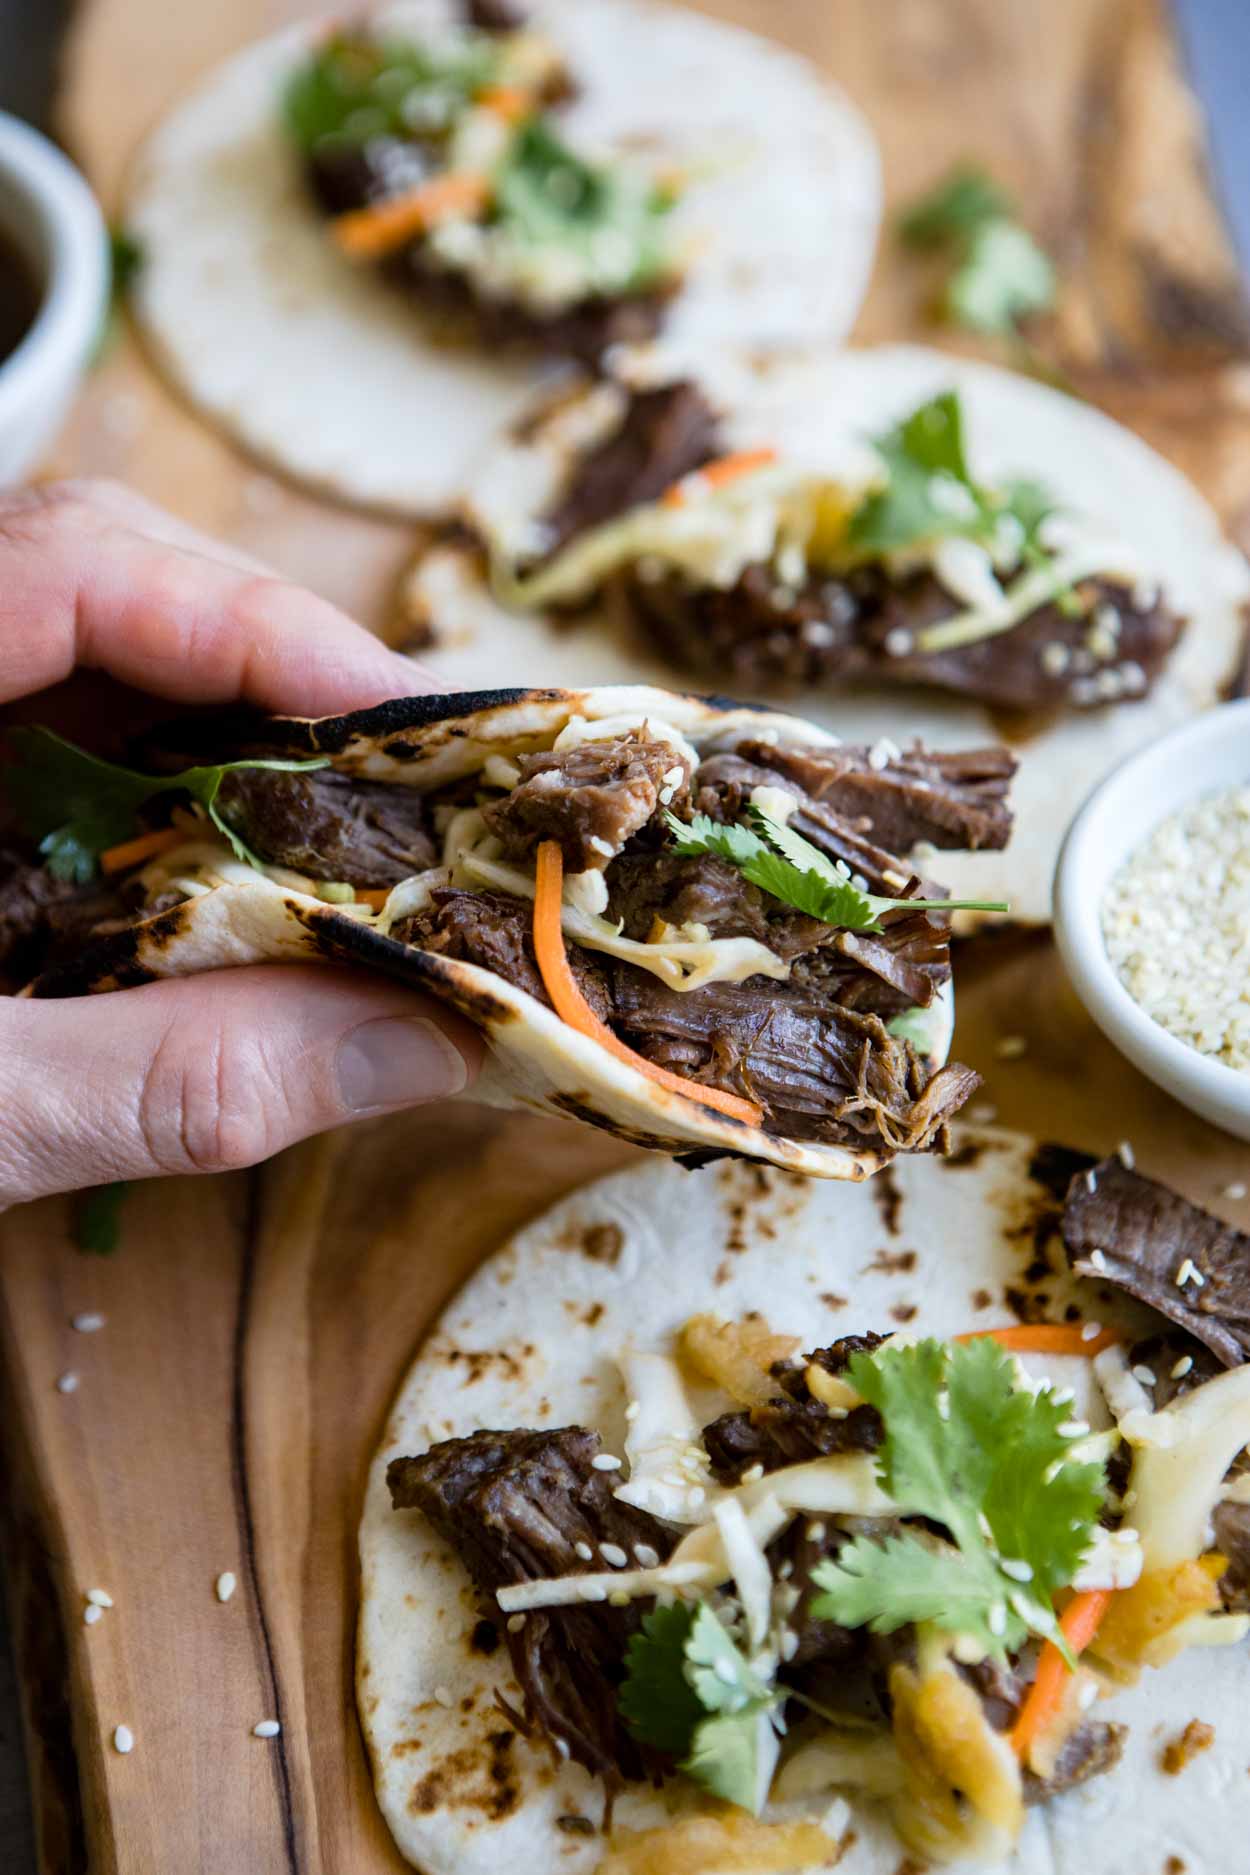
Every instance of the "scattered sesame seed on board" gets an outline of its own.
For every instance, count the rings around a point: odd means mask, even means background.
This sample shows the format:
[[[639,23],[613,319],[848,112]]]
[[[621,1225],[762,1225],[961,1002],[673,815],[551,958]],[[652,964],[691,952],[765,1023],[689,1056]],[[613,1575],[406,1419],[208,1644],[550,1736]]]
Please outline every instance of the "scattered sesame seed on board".
[[[71,1319],[71,1326],[75,1331],[85,1334],[97,1332],[104,1327],[106,1319],[103,1314],[92,1312],[84,1312],[74,1315]]]
[[[1009,1034],[1001,1037],[996,1044],[995,1053],[998,1059],[1005,1061],[1019,1060],[1029,1051],[1027,1038],[1019,1034]]]
[[[1238,1180],[1230,1182],[1222,1188],[1221,1195],[1232,1201],[1240,1201],[1245,1199],[1247,1195],[1247,1183]]]
[[[264,1719],[252,1727],[252,1736],[261,1739],[270,1739],[276,1737],[281,1732],[281,1727],[278,1721],[271,1719]]]
[[[450,1709],[454,1703],[452,1695],[447,1687],[440,1684],[433,1689],[433,1700],[442,1707]]]
[[[85,1598],[87,1602],[103,1609],[114,1607],[114,1601],[111,1595],[103,1589],[96,1587],[85,1591]]]
[[[229,1571],[224,1571],[217,1576],[215,1583],[215,1594],[219,1603],[227,1603],[235,1592],[237,1585],[237,1579],[234,1573]]]
[[[135,1742],[134,1735],[130,1727],[124,1724],[119,1724],[115,1727],[112,1737],[113,1746],[116,1752],[125,1756],[133,1750]]]
[[[56,1379],[56,1388],[61,1394],[66,1395],[74,1393],[79,1388],[79,1376],[74,1371],[65,1371]]]
[[[96,1604],[88,1603],[84,1608],[82,1617],[84,1625],[91,1626],[99,1622],[103,1615],[103,1609]]]

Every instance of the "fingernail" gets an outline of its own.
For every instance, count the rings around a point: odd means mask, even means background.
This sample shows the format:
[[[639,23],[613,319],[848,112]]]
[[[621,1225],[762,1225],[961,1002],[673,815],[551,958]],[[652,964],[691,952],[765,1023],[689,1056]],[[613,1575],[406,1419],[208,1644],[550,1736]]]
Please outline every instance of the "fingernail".
[[[339,1046],[336,1064],[339,1089],[345,1108],[357,1114],[455,1096],[467,1086],[468,1070],[464,1058],[443,1033],[427,1018],[378,1018],[352,1031]]]

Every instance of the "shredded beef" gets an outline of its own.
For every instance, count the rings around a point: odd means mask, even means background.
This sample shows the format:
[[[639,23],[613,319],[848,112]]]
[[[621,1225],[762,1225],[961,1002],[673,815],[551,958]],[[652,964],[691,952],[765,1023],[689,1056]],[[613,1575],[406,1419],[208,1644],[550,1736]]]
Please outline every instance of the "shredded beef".
[[[235,770],[224,777],[217,798],[218,809],[243,839],[263,860],[327,881],[340,881],[367,888],[385,887],[436,864],[437,853],[429,827],[429,806],[424,796],[413,789],[326,770],[294,772],[255,768]]]
[[[770,565],[755,564],[731,588],[693,587],[675,571],[644,579],[635,569],[625,577],[625,591],[634,612],[665,653],[684,667],[747,687],[873,683],[921,684],[961,694],[1001,709],[1031,711],[1089,707],[1146,694],[1185,628],[1155,590],[1143,599],[1136,589],[1109,578],[1082,581],[1080,609],[1071,614],[1055,600],[1039,607],[1014,627],[957,648],[927,652],[915,649],[915,635],[960,613],[961,605],[929,571],[898,579],[874,563],[841,576],[811,576],[798,590],[779,581]]]
[[[1123,1753],[1127,1730],[1125,1725],[1090,1719],[1079,1725],[1065,1743],[1049,1776],[1042,1778],[1025,1766],[1023,1773],[1023,1793],[1026,1804],[1032,1805],[1049,1800],[1115,1768]]]
[[[639,1545],[665,1559],[674,1545],[667,1527],[649,1515],[614,1498],[615,1475],[593,1469],[601,1444],[597,1433],[573,1427],[550,1431],[483,1431],[434,1446],[426,1455],[393,1460],[386,1474],[394,1508],[420,1510],[461,1558],[491,1613],[496,1613],[495,1594],[504,1585],[585,1572],[604,1563],[587,1563],[576,1546],[588,1547],[599,1560],[602,1544],[616,1545],[630,1557]],[[603,1603],[529,1612],[520,1631],[505,1630],[510,1657],[525,1700],[525,1718],[565,1744],[573,1757],[612,1789],[652,1772],[655,1762],[635,1741],[617,1713],[616,1690],[622,1678],[625,1651],[650,1603],[631,1602],[622,1609]]]
[[[37,855],[20,847],[0,844],[0,976],[18,986],[48,967],[76,956],[90,940],[129,924],[137,914],[120,885],[95,880],[84,886],[57,879],[39,860]]]
[[[848,1336],[806,1356],[800,1366],[772,1369],[778,1383],[778,1393],[763,1407],[727,1412],[704,1429],[704,1443],[716,1478],[723,1484],[738,1484],[745,1472],[760,1464],[766,1473],[789,1464],[839,1452],[872,1452],[880,1445],[884,1430],[878,1409],[867,1404],[858,1405],[839,1418],[809,1392],[805,1377],[806,1365],[815,1364],[834,1376],[841,1375],[853,1354],[872,1351],[884,1339],[873,1332],[863,1336]]]
[[[561,752],[550,751],[518,757],[521,780],[507,797],[483,810],[488,827],[502,842],[507,859],[528,859],[541,841],[558,840],[568,872],[602,871],[619,848],[650,821],[663,804],[679,812],[687,797],[689,781],[686,764],[670,744],[633,733],[608,740],[588,740]]]
[[[708,984],[692,994],[674,991],[642,971],[619,965],[614,974],[614,1025],[636,1052],[684,1077],[756,1100],[767,1108],[769,1129],[788,1137],[895,1151],[937,1149],[944,1141],[946,1123],[980,1082],[973,1070],[951,1065],[928,1078],[911,1046],[891,1034],[879,1016],[838,1006],[803,988],[756,977],[739,984]]]
[[[654,501],[682,477],[720,453],[718,416],[695,383],[683,380],[631,393],[620,427],[576,464],[572,480],[542,519],[544,531],[544,559],[556,554],[574,538],[637,505]]]
[[[1230,1612],[1250,1612],[1250,1504],[1222,1500],[1216,1504],[1212,1518],[1215,1551],[1226,1558],[1228,1566],[1218,1585],[1223,1607]]]
[[[1207,1346],[1226,1368],[1240,1365],[1250,1352],[1250,1237],[1112,1157],[1073,1178],[1068,1190],[1061,1227],[1070,1263],[1079,1274],[1116,1285],[1151,1306]],[[1176,1281],[1188,1261],[1197,1271],[1203,1283]]]
[[[533,912],[531,902],[492,892],[436,888],[426,909],[394,925],[391,935],[398,941],[482,967],[551,1008],[534,955],[532,931]],[[566,950],[575,979],[591,1007],[602,1020],[610,1019],[611,1007],[607,979],[589,952],[571,943]]]

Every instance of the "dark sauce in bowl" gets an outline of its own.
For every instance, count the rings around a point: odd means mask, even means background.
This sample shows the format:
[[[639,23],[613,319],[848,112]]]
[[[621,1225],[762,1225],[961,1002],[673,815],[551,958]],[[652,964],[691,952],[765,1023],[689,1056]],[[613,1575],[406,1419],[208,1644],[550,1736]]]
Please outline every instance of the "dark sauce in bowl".
[[[40,305],[41,291],[34,272],[27,258],[7,232],[0,226],[0,369],[22,341],[33,324]]]

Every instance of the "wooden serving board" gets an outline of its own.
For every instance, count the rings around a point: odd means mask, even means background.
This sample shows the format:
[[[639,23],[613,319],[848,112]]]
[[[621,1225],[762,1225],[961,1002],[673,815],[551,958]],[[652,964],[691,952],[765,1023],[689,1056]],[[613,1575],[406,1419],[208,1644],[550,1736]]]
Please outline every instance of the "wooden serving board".
[[[460,1107],[378,1123],[293,1152],[261,1173],[141,1187],[127,1204],[121,1249],[107,1261],[71,1247],[66,1203],[50,1202],[0,1218],[0,1437],[9,1474],[3,1529],[45,1875],[377,1875],[402,1868],[373,1805],[351,1694],[356,1524],[366,1464],[408,1355],[446,1295],[509,1231],[575,1183],[625,1162],[630,1150],[585,1130]],[[834,71],[875,120],[894,204],[972,153],[1017,193],[1064,269],[1064,300],[1046,342],[1050,357],[1078,387],[1133,423],[1204,485],[1234,530],[1250,540],[1250,364],[1233,260],[1207,185],[1193,106],[1177,76],[1169,25],[1155,0],[811,0],[719,0],[703,9],[771,32]],[[1103,1042],[1074,999],[1045,933],[981,939],[960,954],[957,1054],[981,1068],[999,1121],[1101,1152],[1128,1137],[1145,1167],[1245,1225],[1250,1207],[1220,1194],[1247,1174],[1248,1151],[1162,1097]],[[182,407],[124,336],[96,372],[49,468],[118,475],[388,629],[392,588],[412,542],[405,528],[314,501],[247,463]],[[253,34],[321,10],[292,0],[225,0],[188,9],[160,0],[84,0],[64,73],[61,128],[112,209],[135,140],[194,74]],[[921,337],[924,281],[886,247],[858,333],[866,339]],[[83,1593],[99,1586],[115,1601],[94,1627],[82,1623]],[[1028,1053],[1008,1062],[995,1053],[1004,1034],[1025,1036]],[[98,1334],[76,1334],[70,1318],[86,1310],[106,1316]],[[134,1730],[135,1751],[120,1757],[109,1742],[119,1722]],[[224,1569],[240,1584],[225,1606],[213,1594]],[[276,1741],[254,1739],[254,1723],[280,1718]]]

